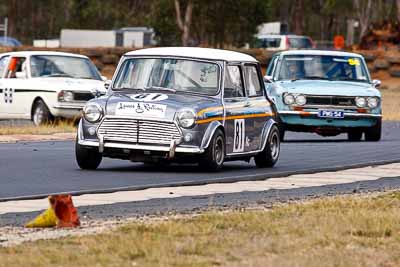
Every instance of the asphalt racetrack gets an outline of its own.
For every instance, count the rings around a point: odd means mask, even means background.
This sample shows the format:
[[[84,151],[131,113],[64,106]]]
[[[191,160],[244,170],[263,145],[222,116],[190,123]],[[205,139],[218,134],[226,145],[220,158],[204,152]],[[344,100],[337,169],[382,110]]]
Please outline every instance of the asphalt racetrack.
[[[0,200],[39,197],[55,193],[68,192],[79,194],[93,192],[109,192],[132,189],[190,184],[203,184],[215,182],[230,182],[244,180],[254,180],[300,173],[310,173],[320,171],[332,170],[390,162],[400,162],[400,122],[385,122],[383,129],[383,137],[381,142],[347,142],[345,134],[332,138],[323,138],[313,134],[288,133],[286,142],[282,143],[281,157],[275,168],[269,169],[257,169],[253,162],[227,162],[222,171],[215,173],[202,172],[196,165],[175,165],[157,168],[121,160],[104,159],[98,170],[94,171],[81,171],[75,163],[74,142],[44,142],[32,143],[0,144]]]

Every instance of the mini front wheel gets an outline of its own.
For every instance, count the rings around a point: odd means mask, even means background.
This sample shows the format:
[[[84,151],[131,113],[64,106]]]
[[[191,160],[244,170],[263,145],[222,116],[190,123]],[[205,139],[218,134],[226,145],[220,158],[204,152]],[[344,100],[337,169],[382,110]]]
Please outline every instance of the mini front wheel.
[[[278,128],[276,125],[273,125],[270,131],[264,150],[262,151],[254,157],[255,162],[257,167],[262,168],[268,167],[272,167],[275,165],[279,158],[280,152],[280,136]]]
[[[219,129],[217,129],[214,134],[209,145],[202,156],[202,158],[199,163],[200,167],[204,168],[211,171],[216,171],[222,168],[225,158],[225,138],[223,132]]]
[[[90,148],[83,146],[78,143],[78,140],[76,140],[75,149],[76,161],[78,165],[81,169],[88,170],[95,170],[100,164],[102,160],[102,154],[97,151],[96,148]]]

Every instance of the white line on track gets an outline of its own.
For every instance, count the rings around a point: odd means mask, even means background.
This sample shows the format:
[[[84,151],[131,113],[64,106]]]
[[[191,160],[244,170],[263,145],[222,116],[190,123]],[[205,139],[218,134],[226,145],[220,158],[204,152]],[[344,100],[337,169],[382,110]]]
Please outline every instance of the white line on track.
[[[351,169],[333,172],[324,172],[312,174],[290,175],[292,176],[277,178],[271,178],[261,181],[247,181],[231,183],[219,183],[196,186],[166,187],[162,188],[152,188],[143,190],[131,191],[125,191],[101,194],[90,194],[74,197],[74,205],[78,207],[81,206],[89,206],[111,204],[127,202],[143,201],[153,199],[161,199],[174,198],[188,196],[201,196],[222,193],[238,193],[248,191],[265,191],[273,189],[289,189],[313,187],[328,185],[352,183],[356,182],[377,180],[381,178],[400,177],[400,163]],[[40,199],[38,200],[27,200],[0,202],[0,214],[38,211],[49,208],[47,199]]]

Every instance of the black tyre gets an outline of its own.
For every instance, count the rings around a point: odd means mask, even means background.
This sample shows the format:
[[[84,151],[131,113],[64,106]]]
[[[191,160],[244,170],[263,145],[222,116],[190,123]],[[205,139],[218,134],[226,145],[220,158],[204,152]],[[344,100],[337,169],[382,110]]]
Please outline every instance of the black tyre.
[[[279,129],[279,137],[281,142],[285,141],[284,140],[285,134],[285,129],[282,127],[283,128]]]
[[[352,129],[347,133],[348,137],[348,140],[350,141],[357,142],[355,141],[359,141],[363,138],[362,137],[363,132],[361,130],[357,129]]]
[[[214,134],[209,145],[202,156],[202,158],[199,163],[200,167],[211,171],[216,171],[222,168],[225,158],[225,138],[223,132],[219,129],[217,129]]]
[[[78,144],[78,142],[76,139],[75,149],[76,161],[78,165],[81,169],[88,170],[95,170],[100,164],[102,160],[102,154],[98,152],[96,148],[88,148],[84,146]]]
[[[53,121],[55,119],[54,118],[51,114],[48,107],[47,106],[44,102],[43,100],[39,99],[34,103],[32,112],[32,116],[31,118],[35,126],[36,125],[37,126],[49,123]]]
[[[376,124],[375,126],[368,128],[365,132],[365,140],[368,141],[374,141],[372,142],[380,141],[381,137],[382,129],[382,123],[381,119],[379,119]]]
[[[280,150],[280,134],[277,126],[272,126],[272,127],[267,140],[267,144],[265,146],[264,150],[255,156],[254,159],[257,167],[261,168],[272,167],[275,165],[279,158]]]

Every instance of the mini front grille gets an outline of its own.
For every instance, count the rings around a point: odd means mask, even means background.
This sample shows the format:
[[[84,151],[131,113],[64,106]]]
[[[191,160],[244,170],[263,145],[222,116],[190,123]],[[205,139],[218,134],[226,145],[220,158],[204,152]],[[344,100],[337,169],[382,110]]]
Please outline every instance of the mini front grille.
[[[307,98],[306,106],[328,106],[349,107],[355,107],[356,105],[355,101],[355,97],[337,96],[311,96],[309,95],[305,97]]]
[[[74,93],[74,100],[77,101],[86,101],[90,100],[94,98],[94,95],[91,93],[86,93],[76,92],[78,93]]]
[[[182,136],[174,122],[154,121],[138,119],[106,117],[102,122],[98,129],[98,135],[103,137],[105,141],[109,141],[133,143],[152,144],[170,144],[171,140],[179,141]]]

